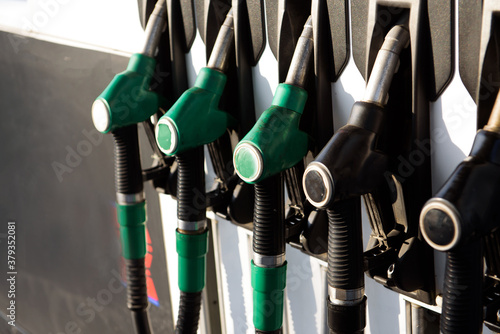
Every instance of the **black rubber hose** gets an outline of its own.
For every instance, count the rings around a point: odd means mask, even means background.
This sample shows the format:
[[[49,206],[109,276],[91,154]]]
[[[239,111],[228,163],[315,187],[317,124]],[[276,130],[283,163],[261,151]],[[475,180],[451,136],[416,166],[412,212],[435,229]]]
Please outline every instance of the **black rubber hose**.
[[[283,175],[280,173],[264,180],[254,185],[255,194],[254,211],[253,240],[253,252],[260,255],[267,256],[273,256],[285,253],[285,244],[284,207],[283,195],[284,197],[284,190]],[[282,333],[282,328],[271,331],[258,330],[256,327],[255,334],[278,334]]]
[[[177,194],[177,216],[179,220],[196,222],[206,219],[206,202],[205,185],[204,162],[204,154],[203,147],[199,147],[183,153],[176,156],[178,167]]]
[[[137,125],[131,125],[114,131],[113,135],[115,146],[115,188],[117,193],[126,194],[135,194],[143,192],[142,170],[140,158]],[[150,326],[148,314],[148,309],[149,305],[147,293],[145,259],[141,258],[139,259],[126,259],[127,281],[127,306],[131,311],[135,330],[137,334],[152,334]]]
[[[327,297],[327,309],[328,311],[327,320],[329,328],[329,334],[362,334],[366,325],[366,295],[363,299],[350,305],[339,305],[332,303]]]
[[[175,332],[177,334],[196,334],[198,329],[201,306],[202,292],[191,293],[181,292],[177,324]]]
[[[328,247],[328,283],[331,287],[349,290],[356,289],[364,287],[363,252],[361,223],[360,204],[360,197],[336,202],[327,211],[329,222]]]
[[[141,334],[151,334],[151,331],[148,314],[148,310],[149,304],[148,300],[145,267],[145,258],[140,259],[126,260],[127,278],[127,306],[132,312],[132,316],[136,333]]]
[[[285,234],[283,208],[283,182],[281,173],[270,177],[254,185],[255,193],[254,215],[253,236],[253,251],[259,255],[270,256],[283,254],[285,251]]]
[[[133,310],[140,310],[147,309],[148,305],[148,301],[146,281],[145,268],[145,262],[144,258],[142,259],[126,259],[127,287],[127,305],[129,309]]]
[[[137,311],[133,311],[132,314],[133,322],[135,330],[135,333],[147,334],[151,334],[152,333],[150,324],[149,319],[148,311],[146,310],[139,310]]]
[[[327,277],[329,286],[337,289],[352,290],[364,288],[363,254],[360,197],[335,202],[332,207],[327,210],[329,221],[328,246],[328,270]],[[366,297],[364,296],[357,300],[332,300],[332,295],[327,299],[328,317],[328,324],[331,334],[342,334],[363,333],[366,322]]]
[[[476,241],[458,249],[447,252],[443,293],[443,300],[441,320],[441,332],[446,334],[451,333],[481,333],[483,319],[482,304],[483,264],[482,250],[480,241]]]
[[[128,194],[135,194],[143,191],[142,170],[140,158],[137,125],[132,125],[113,131],[113,135],[115,146],[115,187],[117,193]]]
[[[195,222],[205,220],[206,216],[205,172],[204,171],[204,154],[203,147],[199,147],[192,150],[188,151],[176,156],[178,167],[177,194],[177,216],[179,220]],[[177,334],[193,334],[197,333],[200,315],[202,292],[190,293],[181,291],[178,316],[175,332]],[[199,231],[192,231],[196,233]]]

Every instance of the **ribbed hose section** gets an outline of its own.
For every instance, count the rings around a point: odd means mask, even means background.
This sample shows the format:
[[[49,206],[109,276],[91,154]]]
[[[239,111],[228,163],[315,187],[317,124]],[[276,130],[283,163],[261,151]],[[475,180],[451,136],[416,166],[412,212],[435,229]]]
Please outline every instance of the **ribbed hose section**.
[[[361,220],[360,197],[336,202],[331,208],[327,210],[329,221],[328,248],[328,272],[327,276],[329,286],[339,289],[344,289],[349,290],[364,287],[363,254]]]
[[[266,256],[279,255],[285,253],[285,234],[283,210],[283,181],[281,173],[270,177],[254,185],[255,193],[254,215],[253,238],[253,251],[258,254]]]
[[[137,128],[137,125],[132,125],[113,131],[115,147],[115,185],[117,193],[128,194],[136,194],[143,191],[142,171],[141,166]]]
[[[206,219],[206,205],[205,184],[204,161],[204,155],[203,146],[191,150],[183,153],[176,156],[178,167],[177,192],[177,218],[182,221],[189,222],[198,222]],[[195,334],[198,328],[200,315],[202,292],[190,293],[181,291],[177,323],[175,333],[178,334]]]
[[[131,310],[135,329],[137,334],[150,334],[151,332],[147,310],[149,306],[148,300],[145,269],[145,259],[138,259],[126,260],[127,280],[127,307]]]
[[[178,316],[177,325],[175,331],[176,334],[196,334],[198,329],[201,305],[202,296],[202,292],[190,293],[180,291],[180,300]]]
[[[205,185],[204,162],[204,154],[203,147],[199,147],[176,156],[178,167],[177,194],[178,205],[177,206],[177,219],[184,221],[189,221],[194,222],[206,219],[206,204]]]
[[[443,293],[443,301],[441,321],[441,332],[446,334],[451,333],[481,333],[483,319],[482,306],[483,262],[481,246],[480,241],[476,241],[471,244],[460,247],[460,249],[449,251],[447,255]]]

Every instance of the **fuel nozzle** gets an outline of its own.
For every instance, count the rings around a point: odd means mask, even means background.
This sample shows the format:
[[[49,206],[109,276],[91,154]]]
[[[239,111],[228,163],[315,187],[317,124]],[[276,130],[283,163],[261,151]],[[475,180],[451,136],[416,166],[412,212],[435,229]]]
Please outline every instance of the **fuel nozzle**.
[[[313,51],[313,41],[312,18],[308,17],[301,35],[298,41],[285,82],[278,86],[273,99],[272,106],[264,112],[251,130],[236,146],[233,158],[236,171],[243,181],[250,183],[256,183],[291,167],[300,161],[307,152],[307,134],[299,129],[299,123],[307,98],[307,93],[304,88]]]
[[[491,233],[499,227],[500,215],[497,206],[497,201],[500,195],[500,94],[499,94],[486,126],[477,133],[469,156],[461,162],[435,196],[425,203],[420,216],[420,230],[427,243],[435,249],[441,251],[446,251],[446,257],[441,328],[441,333],[480,333],[483,321],[483,300],[482,293],[484,276],[482,246],[482,237]]]
[[[286,285],[285,236],[283,179],[281,172],[291,167],[301,160],[307,150],[307,135],[299,129],[299,122],[308,95],[304,89],[313,49],[312,19],[309,17],[298,40],[285,83],[279,85],[273,99],[272,106],[265,111],[250,131],[236,146],[233,158],[235,169],[244,182],[255,183],[254,223],[253,228],[253,259],[251,264],[253,295],[253,322],[257,333],[281,333],[283,319],[284,291]]]
[[[230,54],[234,43],[233,14],[231,9],[228,13],[224,22],[220,29],[210,57],[207,66],[200,71],[193,87],[184,92],[171,108],[159,121],[156,128],[156,138],[159,148],[167,155],[172,156],[214,141],[225,133],[227,127],[234,123],[232,116],[219,109],[219,101],[224,90],[227,78],[224,73],[227,69]]]
[[[409,41],[409,32],[405,25],[396,25],[387,34],[383,44],[377,55],[367,86],[364,99],[354,104],[348,123],[337,131],[313,162],[306,168],[303,178],[303,187],[308,200],[316,207],[327,209],[329,223],[328,234],[328,283],[327,316],[330,333],[362,333],[366,324],[366,301],[364,279],[361,210],[360,196],[369,192],[383,182],[383,173],[387,168],[389,157],[381,148],[381,138],[387,131],[387,116],[384,108],[388,99],[388,93],[394,74],[397,70],[401,51],[405,48]]]
[[[383,172],[387,169],[388,155],[381,149],[380,136],[387,131],[387,116],[384,108],[388,99],[388,92],[394,75],[398,70],[400,52],[409,44],[409,32],[405,24],[394,26],[386,36],[383,44],[377,55],[365,92],[363,100],[355,103],[352,109],[348,123],[337,131],[313,162],[308,165],[303,177],[303,186],[307,198],[315,206],[321,208],[329,207],[337,198],[346,198],[350,196],[366,194],[383,182]]]
[[[140,53],[136,53],[131,56],[127,68],[124,72],[117,74],[108,86],[98,97],[94,102],[92,108],[92,117],[96,129],[103,133],[107,133],[116,129],[141,122],[146,120],[158,110],[160,103],[159,95],[149,90],[149,86],[155,70],[156,62],[153,58],[159,43],[162,33],[166,27],[166,1],[159,0],[156,5],[146,27],[146,41]]]
[[[496,207],[500,192],[500,93],[496,100],[488,122],[476,135],[473,146],[469,155],[456,169],[436,195],[425,204],[422,210],[420,218],[420,228],[425,239],[435,250],[447,251],[481,237],[499,226],[500,214]]]
[[[149,304],[147,295],[145,259],[147,246],[146,241],[146,203],[143,190],[143,182],[137,128],[137,123],[144,121],[158,110],[160,102],[158,95],[148,89],[154,73],[156,62],[153,57],[158,46],[161,35],[166,26],[166,0],[158,0],[146,28],[146,42],[141,52],[132,55],[126,70],[116,76],[94,102],[92,108],[92,117],[96,129],[104,133],[112,132],[115,144],[115,178],[117,219],[120,226],[120,234],[123,256],[125,260],[127,272],[127,306],[131,310],[135,333],[151,333],[148,312]]]

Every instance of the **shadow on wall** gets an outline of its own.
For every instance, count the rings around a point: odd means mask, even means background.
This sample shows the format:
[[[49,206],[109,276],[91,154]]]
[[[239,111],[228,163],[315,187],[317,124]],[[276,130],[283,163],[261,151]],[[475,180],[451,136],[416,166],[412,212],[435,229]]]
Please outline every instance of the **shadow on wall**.
[[[225,226],[219,225],[219,238],[223,241],[220,246],[221,250],[222,263],[227,265],[224,266],[226,276],[224,279],[227,284],[229,305],[225,305],[225,308],[229,308],[231,317],[233,321],[233,329],[227,328],[228,333],[247,333],[248,329],[244,295],[244,290],[250,288],[243,286],[244,282],[242,269],[242,265],[239,252],[237,252],[239,239],[237,227],[235,226],[228,226],[231,222],[222,221]],[[251,264],[245,264],[249,266]]]
[[[288,318],[288,333],[322,333],[317,325],[317,321],[325,320],[323,312],[318,311],[318,305],[324,302],[324,300],[316,298],[315,289],[320,291],[320,296],[323,291],[324,275],[320,270],[313,271],[312,265],[310,257],[287,245],[286,253],[288,265],[287,270],[287,287],[286,289],[287,303],[291,317]],[[294,321],[294,319],[300,319],[300,321]]]

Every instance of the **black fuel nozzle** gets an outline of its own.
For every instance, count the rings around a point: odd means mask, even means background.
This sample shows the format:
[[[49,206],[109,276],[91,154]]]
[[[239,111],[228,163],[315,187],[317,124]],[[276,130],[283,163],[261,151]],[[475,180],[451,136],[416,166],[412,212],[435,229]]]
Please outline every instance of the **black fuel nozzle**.
[[[317,208],[327,208],[329,220],[328,253],[328,325],[331,333],[363,333],[366,322],[366,297],[364,293],[364,277],[360,196],[370,192],[384,181],[383,175],[387,168],[390,156],[384,152],[381,138],[387,130],[387,116],[384,108],[388,99],[388,93],[394,74],[398,70],[400,53],[409,43],[409,31],[405,24],[394,26],[388,33],[382,46],[378,53],[366,90],[364,99],[354,104],[348,123],[335,133],[313,162],[307,168],[303,177],[303,185],[307,199]]]
[[[352,196],[366,194],[384,182],[383,173],[387,168],[389,157],[383,150],[383,144],[380,139],[383,132],[387,130],[387,115],[384,109],[388,99],[388,93],[394,73],[396,73],[399,65],[399,56],[401,52],[409,43],[409,31],[405,25],[397,25],[390,30],[386,37],[382,47],[379,51],[368,82],[363,100],[355,103],[352,109],[348,123],[337,131],[313,162],[306,169],[303,179],[303,185],[307,199],[315,206],[321,208],[326,208],[332,205],[335,200]]]
[[[446,182],[434,197],[427,201],[422,210],[420,218],[420,227],[425,240],[435,249],[441,251],[447,251],[468,243],[490,233],[499,226],[500,218],[500,212],[496,206],[496,201],[500,196],[500,96],[499,94],[487,125],[477,133],[469,156],[460,163]]]
[[[441,326],[441,333],[479,333],[482,327],[483,317],[482,293],[484,273],[481,238],[497,230],[500,220],[500,213],[496,207],[500,192],[500,94],[499,94],[487,125],[477,133],[472,149],[468,157],[462,161],[436,195],[425,204],[420,215],[420,227],[423,237],[434,249],[447,252],[443,293],[443,304]]]
[[[458,166],[450,177],[434,197],[427,201],[422,210],[420,221],[420,227],[425,240],[435,249],[441,251],[447,251],[468,243],[490,233],[499,226],[500,218],[500,213],[497,209],[496,202],[500,195],[500,132],[487,131],[486,127],[477,133],[470,155],[462,162]]]

